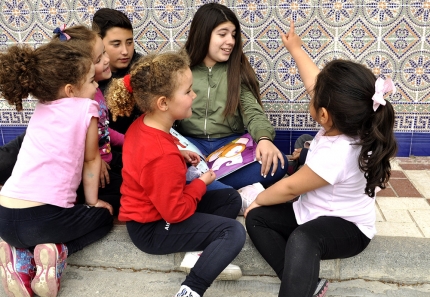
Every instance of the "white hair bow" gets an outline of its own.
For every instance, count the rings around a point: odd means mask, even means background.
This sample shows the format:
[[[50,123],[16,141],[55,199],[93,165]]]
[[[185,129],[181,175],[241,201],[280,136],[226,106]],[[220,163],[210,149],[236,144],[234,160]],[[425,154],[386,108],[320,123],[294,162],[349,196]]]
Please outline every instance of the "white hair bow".
[[[386,105],[386,102],[384,98],[384,94],[387,92],[392,91],[393,95],[396,91],[396,88],[391,78],[388,78],[385,80],[380,77],[376,80],[375,85],[375,93],[372,98],[373,102],[374,100],[373,106],[373,110],[376,111],[380,105]]]

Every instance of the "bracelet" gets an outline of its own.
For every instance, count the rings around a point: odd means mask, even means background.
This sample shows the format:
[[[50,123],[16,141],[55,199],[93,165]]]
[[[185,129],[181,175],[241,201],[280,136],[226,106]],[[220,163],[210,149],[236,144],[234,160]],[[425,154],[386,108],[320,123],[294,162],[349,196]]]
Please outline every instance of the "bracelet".
[[[95,207],[95,205],[85,204],[83,205],[87,207],[87,208],[91,208]]]
[[[257,141],[257,145],[261,140],[267,140],[273,143],[273,141],[269,138],[261,138]]]

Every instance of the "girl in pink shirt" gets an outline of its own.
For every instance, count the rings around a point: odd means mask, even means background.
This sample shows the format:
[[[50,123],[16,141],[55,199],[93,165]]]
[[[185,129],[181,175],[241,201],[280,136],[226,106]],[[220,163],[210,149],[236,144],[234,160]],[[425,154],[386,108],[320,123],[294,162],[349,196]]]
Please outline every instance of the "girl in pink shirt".
[[[5,242],[0,242],[0,266],[4,289],[8,296],[21,296],[30,297],[36,294],[43,297],[57,296],[61,276],[66,264],[67,256],[98,240],[107,234],[112,226],[112,205],[98,198],[100,167],[97,126],[98,118],[98,104],[93,100],[98,85],[95,81],[95,67],[92,60],[91,52],[94,44],[78,40],[73,44],[65,42],[71,38],[63,29],[57,28],[54,32],[58,34],[58,38],[34,50],[24,46],[13,46],[0,56],[0,91],[9,104],[16,106],[17,110],[22,110],[22,99],[30,94],[39,100],[30,120],[24,140],[11,176],[6,182],[0,192],[0,236]],[[82,179],[86,204],[76,204],[76,191]],[[96,40],[97,34],[90,30],[85,30],[87,34]]]
[[[321,72],[301,47],[301,39],[294,31],[294,26],[292,22],[290,30],[287,34],[282,34],[282,41],[295,60],[306,89],[311,97],[309,107],[312,118],[322,126],[310,146],[305,163],[296,173],[278,182],[259,194],[256,199],[245,212],[247,231],[256,247],[281,280],[279,296],[297,297],[324,296],[327,290],[328,281],[319,279],[320,259],[331,259],[352,257],[363,251],[375,234],[375,191],[379,188],[385,188],[390,176],[390,159],[396,155],[397,147],[393,131],[395,117],[392,105],[383,98],[385,92],[396,89],[390,79],[375,78],[372,72],[361,64],[343,60],[330,61]],[[285,203],[300,195],[299,199],[293,203]]]

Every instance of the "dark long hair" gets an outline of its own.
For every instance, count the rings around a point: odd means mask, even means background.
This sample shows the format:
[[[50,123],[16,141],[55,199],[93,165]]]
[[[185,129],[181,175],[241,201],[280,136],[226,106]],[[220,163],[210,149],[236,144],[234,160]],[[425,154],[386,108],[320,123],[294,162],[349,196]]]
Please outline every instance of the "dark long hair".
[[[332,128],[338,129],[341,133],[351,137],[357,137],[361,140],[356,144],[362,146],[358,161],[367,181],[365,191],[368,196],[375,197],[375,187],[385,188],[391,173],[390,159],[396,155],[397,145],[393,132],[395,119],[395,114],[391,103],[387,100],[385,106],[381,105],[374,112],[372,96],[374,95],[376,78],[368,68],[360,64],[344,60],[335,60],[328,63],[319,74],[313,92],[313,104],[316,110],[322,107],[326,108],[330,115],[333,122]]]
[[[259,86],[255,73],[244,53],[242,44],[240,24],[234,12],[227,7],[217,3],[209,3],[201,6],[197,11],[192,21],[188,38],[185,45],[185,48],[189,55],[191,63],[190,66],[191,68],[203,62],[208,53],[211,36],[212,31],[221,24],[229,21],[233,23],[236,29],[235,44],[231,53],[230,57],[227,62],[228,66],[227,74],[228,82],[227,104],[224,110],[224,116],[233,115],[240,105],[240,91],[241,85],[249,89],[255,97],[260,105],[262,105]]]

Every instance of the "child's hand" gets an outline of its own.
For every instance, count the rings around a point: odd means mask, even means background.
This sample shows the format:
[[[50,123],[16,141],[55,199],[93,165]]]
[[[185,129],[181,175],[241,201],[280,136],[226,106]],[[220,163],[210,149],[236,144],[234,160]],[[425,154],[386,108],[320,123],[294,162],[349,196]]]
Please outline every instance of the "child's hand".
[[[96,207],[109,209],[108,210],[112,216],[113,214],[113,207],[108,203],[102,200],[98,199],[97,203],[93,206]]]
[[[100,176],[100,180],[99,187],[104,188],[105,188],[105,185],[110,183],[109,172],[107,171],[111,169],[108,163],[107,163],[103,160],[101,160]]]
[[[301,151],[302,151],[302,148],[298,148],[294,150],[291,156],[290,158],[289,156],[289,160],[295,160],[299,159]]]
[[[200,161],[200,156],[196,153],[192,151],[186,150],[180,150],[181,153],[184,158],[185,162],[190,164],[194,166],[196,166]]]
[[[246,217],[250,210],[251,210],[257,207],[259,207],[262,205],[259,205],[256,201],[255,199],[245,211],[244,214],[245,219]]]
[[[301,48],[302,42],[300,36],[295,33],[295,30],[294,23],[291,19],[290,24],[290,31],[285,34],[281,32],[280,31],[282,41],[284,45],[290,53],[296,49]]]
[[[202,174],[199,178],[200,179],[207,185],[208,185],[213,182],[216,178],[216,174],[210,168],[210,170]]]

